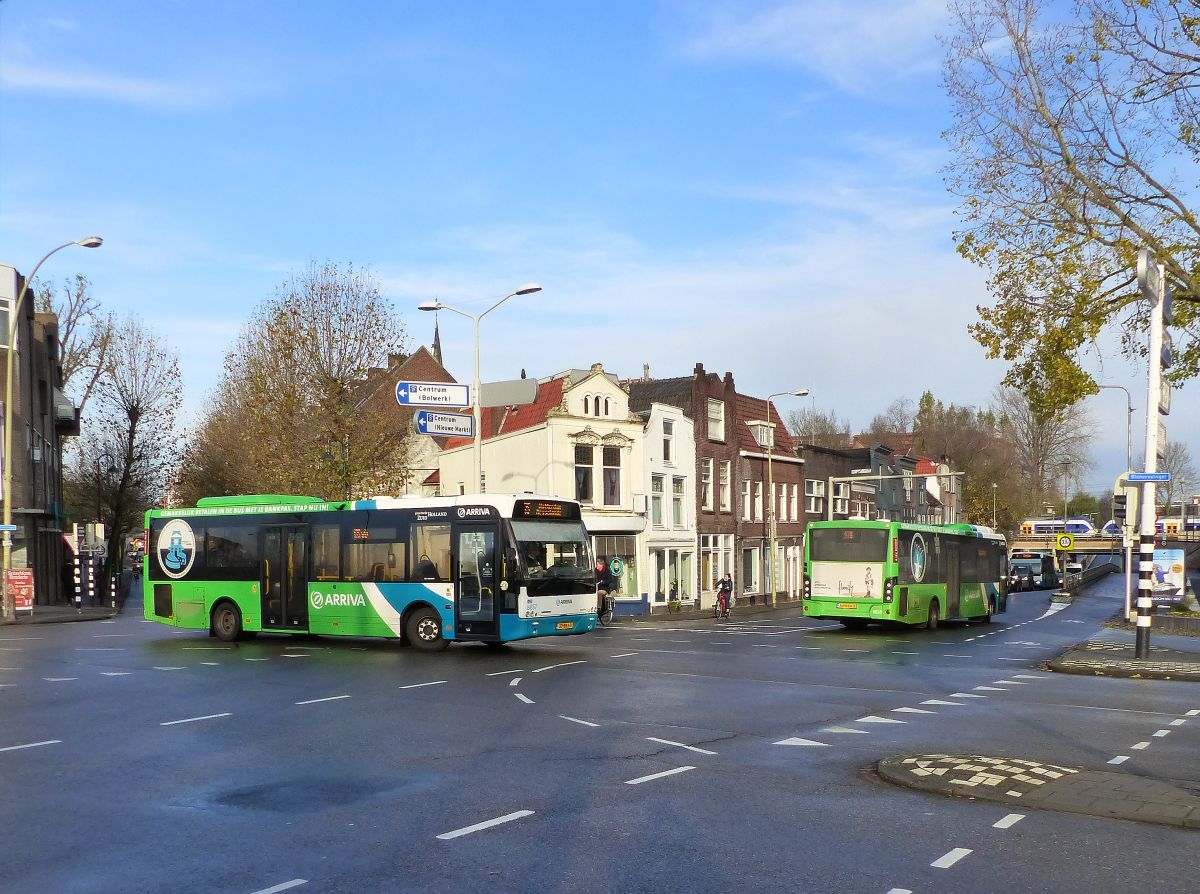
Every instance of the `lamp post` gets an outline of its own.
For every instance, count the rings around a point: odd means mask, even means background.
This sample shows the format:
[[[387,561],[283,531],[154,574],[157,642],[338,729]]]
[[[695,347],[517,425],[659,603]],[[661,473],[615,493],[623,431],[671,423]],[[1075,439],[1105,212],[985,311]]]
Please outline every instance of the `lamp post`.
[[[770,394],[766,399],[768,422],[767,466],[768,478],[768,512],[770,549],[769,564],[770,602],[774,602],[777,591],[776,578],[776,541],[777,537],[776,498],[773,486],[773,473],[772,460],[775,440],[772,399],[782,396],[794,396],[801,397],[809,395],[809,389],[802,388]],[[827,498],[832,500],[832,493]]]
[[[482,318],[512,297],[540,292],[542,288],[538,283],[529,283],[519,287],[505,296],[477,316],[436,300],[422,303],[418,306],[418,310],[427,311],[447,310],[471,319],[474,324],[474,376],[472,394],[472,402],[474,427],[473,448],[474,493],[482,493],[481,431],[480,374],[480,349],[479,326]]]
[[[64,243],[47,252],[37,263],[23,284],[9,314],[6,348],[6,387],[4,408],[3,481],[3,546],[2,579],[0,583],[0,599],[4,619],[12,619],[15,615],[15,607],[10,601],[8,582],[13,542],[12,533],[12,443],[13,359],[16,334],[19,324],[20,312],[30,284],[35,278],[40,267],[50,256],[63,249],[76,245],[88,248],[96,248],[104,243],[100,236],[89,236],[81,239]]]
[[[1132,422],[1133,410],[1130,392],[1125,386],[1112,384],[1099,384],[1097,388],[1104,389],[1118,389],[1124,391],[1127,399],[1127,457],[1126,470],[1132,470]]]
[[[992,528],[994,532],[996,528],[996,509],[997,487],[997,483],[992,482],[993,496]]]

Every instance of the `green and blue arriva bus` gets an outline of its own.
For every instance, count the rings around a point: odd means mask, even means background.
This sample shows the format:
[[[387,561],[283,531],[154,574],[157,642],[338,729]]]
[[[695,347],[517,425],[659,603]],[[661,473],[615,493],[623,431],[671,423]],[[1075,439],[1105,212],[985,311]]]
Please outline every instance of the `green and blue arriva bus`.
[[[181,628],[205,630],[226,642],[267,632],[398,638],[426,650],[441,650],[451,641],[477,641],[493,644],[539,636],[581,634],[596,629],[596,582],[590,544],[577,502],[533,495],[489,494],[451,497],[387,497],[338,503],[304,496],[256,495],[202,498],[195,507],[147,511],[144,566],[145,618]]]
[[[965,524],[937,525],[914,524],[883,520],[810,522],[806,536],[803,611],[807,618],[836,620],[848,627],[863,627],[870,623],[898,623],[936,628],[940,620],[974,619],[988,623],[994,613],[1007,611],[1007,545],[1003,537]]]

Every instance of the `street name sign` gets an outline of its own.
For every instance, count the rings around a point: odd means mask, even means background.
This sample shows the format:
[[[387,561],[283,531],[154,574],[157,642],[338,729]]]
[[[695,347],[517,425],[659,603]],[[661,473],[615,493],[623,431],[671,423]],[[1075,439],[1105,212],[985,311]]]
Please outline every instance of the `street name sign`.
[[[463,408],[470,406],[470,386],[453,383],[419,382],[398,382],[395,391],[398,404],[402,406],[441,406]]]
[[[420,434],[447,436],[457,436],[469,438],[474,436],[473,417],[469,415],[437,412],[425,410],[417,411],[415,419],[417,429]]]
[[[1125,477],[1128,482],[1166,482],[1170,481],[1170,473],[1166,472],[1156,472],[1142,473],[1130,472]]]

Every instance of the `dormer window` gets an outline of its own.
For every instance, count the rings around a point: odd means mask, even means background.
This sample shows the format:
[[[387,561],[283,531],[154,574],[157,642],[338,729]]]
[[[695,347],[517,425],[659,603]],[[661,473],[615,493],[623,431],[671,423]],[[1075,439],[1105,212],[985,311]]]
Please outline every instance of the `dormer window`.
[[[772,426],[769,422],[763,421],[749,421],[748,425],[757,444],[764,449],[769,449],[772,443]]]

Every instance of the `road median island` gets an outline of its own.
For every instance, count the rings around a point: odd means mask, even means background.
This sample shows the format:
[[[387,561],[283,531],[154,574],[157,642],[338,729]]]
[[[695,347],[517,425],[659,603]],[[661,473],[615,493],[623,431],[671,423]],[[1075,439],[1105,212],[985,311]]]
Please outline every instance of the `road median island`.
[[[1149,659],[1136,659],[1134,643],[1102,640],[1090,640],[1073,645],[1059,656],[1046,662],[1043,666],[1046,670],[1063,673],[1084,675],[1200,682],[1200,651],[1151,646]]]
[[[900,754],[880,760],[876,767],[881,777],[890,783],[945,796],[978,799],[1025,807],[1160,824],[1200,830],[1200,795],[1170,780],[1157,780],[1130,774],[1055,765],[1032,760],[965,754]]]

